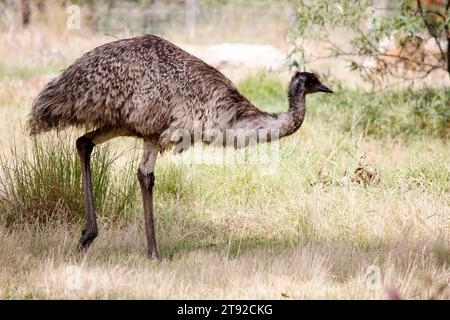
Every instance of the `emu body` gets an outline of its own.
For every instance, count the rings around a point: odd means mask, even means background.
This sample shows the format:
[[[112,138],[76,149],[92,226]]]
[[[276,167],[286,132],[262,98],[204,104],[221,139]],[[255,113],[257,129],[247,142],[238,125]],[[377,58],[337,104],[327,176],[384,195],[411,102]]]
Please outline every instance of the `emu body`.
[[[98,231],[92,193],[90,156],[94,146],[118,136],[134,136],[144,140],[144,149],[138,172],[144,207],[148,252],[150,258],[158,258],[152,210],[154,177],[153,171],[157,155],[178,142],[172,140],[176,131],[181,129],[194,137],[194,131],[241,129],[277,131],[277,138],[287,136],[298,130],[304,120],[306,108],[305,98],[307,94],[320,91],[331,92],[312,73],[298,72],[292,77],[288,90],[289,102],[289,111],[276,114],[261,111],[240,94],[232,82],[216,69],[164,39],[151,35],[115,41],[96,48],[81,57],[45,86],[34,101],[28,125],[31,136],[53,129],[60,130],[70,126],[81,126],[90,131],[75,141],[80,158],[86,217],[86,224],[79,244],[79,248],[87,248],[97,236]],[[200,138],[206,142],[212,142],[206,133]]]

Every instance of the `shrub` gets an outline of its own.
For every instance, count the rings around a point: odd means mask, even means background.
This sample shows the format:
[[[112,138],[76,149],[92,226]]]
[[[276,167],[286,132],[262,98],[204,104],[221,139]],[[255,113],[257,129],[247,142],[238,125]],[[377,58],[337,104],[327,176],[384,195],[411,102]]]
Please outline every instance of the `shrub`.
[[[83,194],[81,184],[81,173],[78,156],[74,144],[69,145],[61,139],[47,138],[35,139],[30,149],[20,154],[13,146],[9,156],[3,155],[0,159],[0,168],[2,172],[0,178],[0,218],[8,225],[36,221],[43,223],[55,220],[70,222],[79,222],[84,216],[84,209]],[[119,155],[111,153],[107,146],[100,146],[94,149],[91,160],[93,191],[94,199],[98,215],[114,219],[130,212],[134,204],[136,191],[135,165],[128,166],[117,173],[113,172],[113,162]]]

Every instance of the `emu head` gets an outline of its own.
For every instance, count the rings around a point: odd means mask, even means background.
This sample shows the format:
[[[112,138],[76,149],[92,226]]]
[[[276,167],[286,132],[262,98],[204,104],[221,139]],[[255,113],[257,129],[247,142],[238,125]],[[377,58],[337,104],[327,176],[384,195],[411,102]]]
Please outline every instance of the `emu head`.
[[[298,94],[302,92],[307,94],[311,93],[320,92],[333,93],[333,91],[321,83],[317,75],[313,73],[305,72],[296,72],[294,76],[292,77],[291,82],[289,86],[289,90],[291,93]]]

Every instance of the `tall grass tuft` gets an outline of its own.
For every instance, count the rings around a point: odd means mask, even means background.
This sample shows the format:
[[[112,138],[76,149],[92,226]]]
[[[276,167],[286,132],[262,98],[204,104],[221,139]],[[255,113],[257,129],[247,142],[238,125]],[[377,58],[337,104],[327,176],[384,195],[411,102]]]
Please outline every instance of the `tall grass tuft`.
[[[317,95],[312,98],[309,110],[312,117],[322,120],[342,131],[348,131],[355,130],[376,138],[405,138],[428,137],[448,139],[450,134],[450,90],[449,89],[388,90],[384,92],[370,92],[343,90],[332,95]]]
[[[34,140],[30,149],[20,153],[13,145],[10,156],[3,154],[0,158],[0,218],[9,226],[17,223],[38,222],[45,223],[57,220],[61,222],[78,223],[84,216],[84,209],[83,194],[81,184],[81,173],[78,156],[74,144],[69,144],[65,140],[46,137]],[[93,192],[96,209],[98,214],[112,219],[122,217],[132,211],[136,196],[135,165],[128,165],[122,170],[114,172],[113,163],[120,155],[111,153],[107,146],[100,146],[94,149],[91,160]]]

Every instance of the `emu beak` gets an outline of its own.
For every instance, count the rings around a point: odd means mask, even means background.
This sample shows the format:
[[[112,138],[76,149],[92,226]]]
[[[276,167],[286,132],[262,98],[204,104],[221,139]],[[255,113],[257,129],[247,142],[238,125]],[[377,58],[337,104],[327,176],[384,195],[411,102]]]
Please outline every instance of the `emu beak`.
[[[323,84],[319,84],[316,88],[317,91],[322,92],[329,93],[333,93],[333,91],[324,85]]]

